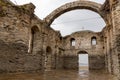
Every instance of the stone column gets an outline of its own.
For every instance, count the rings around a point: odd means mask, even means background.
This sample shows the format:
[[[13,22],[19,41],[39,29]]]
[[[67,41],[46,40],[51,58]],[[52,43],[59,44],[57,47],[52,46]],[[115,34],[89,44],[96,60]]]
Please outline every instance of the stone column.
[[[110,7],[111,5],[111,9],[112,23],[111,21],[113,28],[113,38],[114,38],[113,42],[114,48],[113,47],[114,53],[113,61],[114,59],[114,61],[113,65],[115,65],[114,68],[114,73],[120,80],[120,0],[111,0],[110,4],[111,3]]]

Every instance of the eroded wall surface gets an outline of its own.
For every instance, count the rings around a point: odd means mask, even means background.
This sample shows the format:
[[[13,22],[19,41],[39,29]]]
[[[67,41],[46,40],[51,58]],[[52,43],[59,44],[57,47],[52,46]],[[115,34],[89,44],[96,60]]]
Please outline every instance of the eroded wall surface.
[[[119,46],[120,40],[119,38],[120,32],[119,28],[120,24],[120,1],[118,0],[106,0],[105,4],[101,5],[100,4],[90,3],[82,1],[82,2],[71,3],[57,9],[51,14],[46,17],[45,20],[40,20],[34,13],[35,6],[32,3],[19,6],[15,5],[8,0],[0,0],[0,72],[22,72],[47,70],[58,69],[78,69],[78,53],[83,53],[80,51],[86,51],[89,56],[89,68],[92,69],[101,69],[105,68],[108,72],[117,76],[117,79],[120,79],[120,59],[119,54],[120,50]],[[64,13],[68,10],[79,9],[77,8],[82,8],[89,9],[93,11],[98,12],[101,16],[105,20],[106,24],[105,28],[100,32],[96,33],[91,31],[85,31],[77,32],[68,36],[64,37],[61,36],[59,31],[54,30],[49,26],[55,18]],[[91,39],[92,37],[96,37],[97,44],[95,45],[91,45]],[[75,38],[75,46],[71,46],[70,38]],[[86,5],[81,5],[79,4],[83,3]],[[94,6],[92,5],[96,5],[96,7]]]
[[[32,3],[24,5],[18,6],[17,6],[8,1],[4,0],[1,0],[0,3],[0,48],[1,46],[0,51],[0,72],[19,72],[36,71],[45,70],[48,65],[45,65],[45,62],[48,62],[46,55],[47,56],[46,48],[50,45],[51,51],[50,55],[53,56],[49,58],[51,61],[50,66],[51,64],[51,68],[56,68],[56,66],[59,66],[57,67],[61,68],[61,64],[57,65],[57,63],[61,60],[57,60],[58,61],[58,62],[55,62],[56,60],[54,60],[56,58],[51,58],[53,57],[60,58],[61,56],[61,54],[55,54],[58,55],[57,57],[53,54],[58,53],[59,53],[60,50],[59,49],[61,45],[57,45],[61,43],[60,35],[61,36],[59,32],[53,30],[53,29],[46,27],[46,24],[41,20],[34,15],[34,11],[35,7]],[[52,65],[53,64],[55,65]]]
[[[78,69],[78,54],[88,54],[89,58],[89,68],[92,69],[104,69],[105,67],[105,63],[104,52],[103,37],[102,33],[97,33],[90,31],[79,31],[81,32],[77,32],[65,37],[64,38],[64,42],[65,50],[64,54],[66,57],[64,58],[65,62],[64,66],[70,68],[70,67],[76,69]],[[71,40],[73,37],[75,40],[75,45],[73,46],[70,44],[72,43]],[[93,37],[96,38],[96,44],[92,44],[92,39]],[[72,66],[70,65],[74,65],[74,67]]]

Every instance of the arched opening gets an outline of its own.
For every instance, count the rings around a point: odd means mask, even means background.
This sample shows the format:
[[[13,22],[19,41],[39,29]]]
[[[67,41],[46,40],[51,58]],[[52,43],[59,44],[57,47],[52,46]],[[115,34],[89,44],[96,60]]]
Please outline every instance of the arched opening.
[[[64,14],[64,13],[72,10],[81,9],[86,9],[96,12],[103,18],[106,23],[108,22],[108,21],[105,15],[104,14],[103,10],[102,12],[101,9],[102,5],[91,1],[73,1],[75,2],[71,2],[64,5],[58,8],[51,13],[45,18],[44,17],[44,21],[48,24],[49,27],[53,21],[62,14]]]
[[[46,49],[46,51],[47,55],[51,54],[52,50],[51,51],[51,47],[48,46]]]
[[[78,60],[79,66],[78,64],[79,71],[84,70],[89,70],[89,57],[87,52],[85,51],[81,51],[79,52],[78,53]]]
[[[97,41],[96,37],[92,37],[91,40],[91,44],[92,46],[97,45]]]
[[[65,23],[61,25],[58,25],[56,26],[57,28],[60,27],[66,31],[64,32],[68,32],[68,30],[74,31],[73,30],[75,29],[70,27],[72,22],[78,22],[78,23],[82,22],[84,25],[87,24],[92,21],[93,23],[90,23],[92,24],[95,22],[98,22],[96,23],[98,24],[94,25],[91,26],[92,30],[94,29],[98,29],[100,24],[102,27],[102,28],[98,30],[100,31],[96,31],[94,32],[98,32],[102,31],[103,27],[105,27],[106,23],[108,22],[107,17],[106,17],[104,12],[101,9],[102,5],[100,4],[98,4],[94,2],[89,1],[85,1],[81,0],[82,1],[77,1],[69,3],[66,4],[60,7],[55,10],[45,18],[44,17],[44,21],[48,24],[45,26],[50,27],[50,25],[57,25],[55,24],[57,23],[53,24],[55,22],[52,22],[58,19],[55,19],[62,16],[60,15],[64,15],[68,13],[65,12],[70,12],[68,11],[72,12],[72,10],[77,11],[79,11],[75,9],[82,9],[81,11],[85,9],[87,10],[85,11],[89,11],[95,13],[92,17],[87,17],[91,15],[85,15],[89,12],[86,12],[84,13],[86,18],[79,19],[83,16],[78,16],[80,15],[78,12],[77,18],[79,18],[75,20],[71,20],[75,17],[72,17],[77,14],[71,15],[70,15],[62,20],[61,21],[65,20],[66,19],[71,21],[58,22],[58,24]],[[79,66],[78,65],[79,62],[77,61],[79,60],[78,56],[73,57],[73,55],[71,59],[71,55],[68,59],[67,58],[65,62],[64,60],[65,64],[65,68],[69,68],[69,67],[72,68],[69,66],[68,66],[69,62],[74,62],[69,64],[75,64],[75,66],[70,65],[75,68],[76,68],[76,65],[78,69]],[[94,68],[95,67],[91,64],[94,64],[93,58],[94,59],[93,57],[92,59],[90,54],[90,67],[89,65],[88,69],[92,67]],[[75,32],[78,31],[80,31],[80,28],[77,28],[80,27],[81,27],[81,31],[82,29],[83,31],[86,26],[81,26],[81,24],[78,25]],[[99,22],[101,21],[98,21],[98,18],[102,20],[101,22],[104,23],[102,24]],[[65,26],[63,25],[67,23],[70,23],[69,25],[65,25]],[[84,52],[80,54],[84,54],[87,52],[82,51]],[[72,25],[73,26],[71,27],[76,27],[76,25]],[[74,50],[73,51],[71,47],[70,51],[71,50],[72,53]],[[89,26],[91,25],[86,25],[88,26],[86,27],[91,27]],[[87,21],[89,22],[84,22],[84,24],[83,21]],[[93,27],[96,26],[97,28],[93,28]],[[84,39],[80,38],[82,39],[80,40],[86,40]],[[85,50],[87,49],[83,49],[84,47],[81,49]],[[83,35],[80,36],[84,37]],[[94,15],[97,14],[97,16]],[[68,37],[65,35],[64,35],[64,36]],[[76,45],[78,43],[77,41]],[[86,60],[88,60],[89,63],[89,59]],[[96,58],[95,60],[97,61]],[[78,63],[74,63],[77,62],[78,62]],[[57,30],[59,30],[58,28]],[[89,30],[88,28],[87,30]],[[69,35],[68,33],[67,35]],[[87,43],[86,45],[88,45]],[[88,55],[87,59],[88,57],[89,57]],[[71,46],[71,43],[70,44]]]
[[[48,71],[52,69],[52,51],[51,47],[47,46],[46,48],[46,52],[45,63],[45,71]]]
[[[33,40],[35,38],[35,34],[36,36],[39,30],[37,26],[33,26],[31,29],[31,31],[33,38],[32,36]]]
[[[70,46],[73,46],[71,47],[75,46],[76,41],[74,40],[76,39],[72,38],[70,40]]]
[[[55,30],[60,30],[61,35],[64,36],[69,35],[75,32],[79,31],[88,30],[96,32],[99,32],[103,30],[103,29],[106,25],[106,24],[101,16],[95,12],[88,10],[84,9],[80,10],[80,9],[78,10],[73,10],[65,13],[60,16],[54,20],[54,21],[51,25],[51,27]]]
[[[77,1],[69,3],[66,4],[60,7],[55,10],[45,18],[44,17],[44,21],[47,23],[47,27],[50,27],[50,25],[52,26],[56,25],[56,27],[58,28],[62,27],[60,28],[66,32],[64,33],[68,32],[70,30],[71,31],[72,31],[76,28],[76,31],[75,32],[82,30],[91,30],[91,29],[87,29],[85,28],[87,27],[84,25],[89,24],[89,22],[93,22],[91,24],[93,25],[88,25],[86,26],[91,28],[92,28],[92,30],[92,32],[95,28],[96,29],[100,31],[96,31],[94,32],[98,32],[102,31],[103,27],[105,27],[107,22],[109,21],[107,19],[104,12],[103,13],[101,9],[102,5],[100,4],[98,4],[94,2],[88,1],[84,1],[80,0],[82,1]],[[86,9],[86,11],[89,11],[93,13],[92,17],[91,14],[90,16],[88,12],[83,13],[83,15],[82,16],[78,16],[81,15],[78,13],[76,14],[76,13],[73,15],[70,14],[69,16],[64,18],[62,17],[64,19],[60,20],[65,22],[59,22],[54,23],[55,21],[63,15],[67,14],[68,16],[68,13],[75,11],[80,11],[80,10],[77,9],[82,9],[81,11],[82,11]],[[75,66],[71,66],[75,68],[76,68],[77,65],[77,69],[79,67],[78,65],[79,58],[78,56],[73,57],[73,55],[71,59],[71,55],[68,59],[65,60],[67,61],[63,61],[67,64],[63,65],[66,67],[64,68],[69,68],[69,67],[72,68],[69,66],[68,66],[69,62],[73,62],[73,63],[69,63],[71,64],[75,64]],[[92,62],[94,63],[93,58],[92,60],[90,55],[90,66],[89,65],[87,69],[91,68],[90,67],[95,67],[93,66],[92,66]],[[73,24],[71,23],[75,22],[75,24],[77,24],[76,22],[84,24],[83,26],[80,24],[76,25],[71,25]],[[75,17],[73,16],[76,15],[78,15],[76,16],[78,19],[71,20]],[[86,60],[87,60],[89,64],[89,57],[87,53],[87,57],[88,56]],[[82,51],[84,52],[80,54],[83,54],[83,55],[87,52]],[[70,44],[72,47],[72,43],[70,39]],[[85,18],[80,18],[84,15]],[[74,50],[73,51],[71,47],[71,54]],[[69,23],[71,24],[67,25],[65,24]],[[101,24],[100,29],[97,28],[99,28],[99,24],[100,26]],[[56,30],[60,30],[61,29],[54,29]],[[60,25],[59,24],[63,23],[64,24]],[[71,33],[69,34],[67,33],[67,35],[70,35]],[[84,39],[80,38],[82,39],[80,40],[86,40]],[[62,36],[66,36],[67,37],[66,35],[62,35]],[[97,20],[99,19],[102,21]],[[83,35],[80,36],[84,37]],[[78,41],[76,44],[77,46]],[[98,14],[97,15],[97,16],[94,15]],[[84,48],[83,46],[82,50]],[[74,63],[76,62],[78,62],[78,63]],[[86,22],[83,21],[88,21]],[[56,23],[58,24],[57,26]],[[73,42],[75,41],[74,39]],[[77,26],[77,28],[75,27]],[[61,32],[63,31],[59,31]],[[85,45],[87,45],[86,43]],[[79,54],[81,53],[77,53]],[[67,21],[64,21],[65,20]],[[97,24],[94,24],[95,23]],[[72,29],[71,27],[72,26]]]
[[[36,41],[39,36],[38,37],[39,33],[39,30],[37,26],[33,26],[30,31],[31,32],[30,35],[29,44],[29,48],[28,52],[31,53],[34,51],[35,45],[37,45],[37,42]]]

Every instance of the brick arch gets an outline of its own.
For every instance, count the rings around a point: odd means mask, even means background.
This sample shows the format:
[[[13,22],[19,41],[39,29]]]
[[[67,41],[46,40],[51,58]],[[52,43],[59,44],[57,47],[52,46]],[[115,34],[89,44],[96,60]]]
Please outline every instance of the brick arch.
[[[66,12],[73,10],[80,9],[87,9],[93,11],[97,13],[103,18],[106,23],[107,21],[107,20],[104,14],[104,12],[102,12],[101,7],[103,5],[90,1],[73,1],[75,2],[71,2],[64,5],[58,8],[51,13],[45,18],[44,17],[44,21],[48,24],[49,27],[53,21],[58,17]]]

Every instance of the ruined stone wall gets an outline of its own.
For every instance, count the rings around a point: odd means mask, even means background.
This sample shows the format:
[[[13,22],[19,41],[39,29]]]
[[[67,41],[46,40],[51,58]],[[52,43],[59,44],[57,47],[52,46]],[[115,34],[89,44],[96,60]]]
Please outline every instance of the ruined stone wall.
[[[120,38],[120,28],[119,30],[120,22],[120,1],[118,0],[106,0],[106,2],[103,6],[98,4],[92,3],[90,5],[91,10],[98,12],[104,19],[106,23],[106,27],[100,32],[96,33],[91,31],[83,31],[72,34],[63,38],[58,31],[51,29],[49,25],[51,24],[53,20],[61,14],[65,12],[70,10],[72,6],[70,5],[73,5],[73,6],[72,10],[77,8],[82,8],[89,9],[89,5],[85,5],[85,7],[82,6],[85,4],[89,4],[88,2],[76,2],[75,5],[71,3],[70,3],[68,7],[67,8],[65,4],[65,9],[61,7],[62,8],[59,8],[54,12],[47,17],[43,21],[38,18],[34,14],[34,10],[35,6],[34,5],[30,3],[25,5],[17,6],[13,4],[7,0],[0,0],[0,72],[18,72],[23,71],[21,72],[34,71],[48,70],[55,69],[78,69],[78,56],[79,52],[84,51],[88,53],[89,57],[89,68],[92,69],[102,69],[106,67],[107,70],[112,74],[116,75],[119,80],[120,78],[120,49],[120,44],[119,46],[120,41],[119,36]],[[91,45],[91,39],[92,37],[96,37],[97,43],[96,45]],[[75,40],[75,46],[71,46],[70,39],[72,38],[76,39]],[[60,9],[61,10],[56,13],[55,12]],[[94,5],[98,6],[94,8],[93,4]],[[79,3],[79,7],[76,7],[77,5]]]
[[[63,54],[62,49],[62,41],[61,36],[59,32],[55,32],[55,31],[47,27],[46,29],[48,29],[44,31],[47,32],[44,34],[46,34],[44,38],[43,45],[43,49],[45,52],[45,58],[46,62],[45,60],[46,63],[51,60],[51,64],[47,65],[45,65],[45,67],[50,66],[51,66],[52,69],[61,68],[62,68],[62,62],[61,63],[62,57],[61,59],[62,55],[62,52]],[[47,57],[46,58],[47,54],[46,51],[47,53],[46,48],[49,47],[51,48],[51,54],[50,52],[51,58]],[[60,62],[61,64],[59,64]]]
[[[3,1],[1,1],[1,11],[5,13],[6,14],[1,13],[0,24],[1,32],[0,30],[1,35],[0,39],[1,43],[0,47],[4,46],[1,49],[1,59],[0,63],[4,65],[1,65],[0,67],[0,71],[2,72],[6,72],[25,71],[35,71],[51,69],[57,69],[62,68],[63,64],[62,66],[63,61],[62,58],[63,53],[62,42],[62,38],[59,32],[55,31],[46,25],[47,24],[35,16],[33,13],[35,8],[32,4],[28,4],[21,6],[15,6],[15,5],[8,2],[9,5],[5,5],[6,3]],[[50,53],[48,50],[47,52],[47,47],[50,47]],[[5,49],[9,51],[3,51],[5,50]],[[8,50],[12,50],[10,51]],[[4,7],[3,5],[4,4]],[[60,63],[62,64],[59,64]],[[8,65],[9,64],[11,65]],[[13,68],[15,69],[12,69]]]
[[[5,3],[5,2],[1,0],[0,3],[1,7],[0,5],[1,10],[0,21],[0,36],[1,36],[0,38],[1,42],[0,46],[1,46],[0,50],[1,54],[1,59],[0,63],[3,65],[0,66],[0,70],[1,72],[4,71],[12,71],[10,72],[15,71],[19,71],[17,70],[22,69],[22,67],[20,68],[23,64],[22,59],[21,59],[17,56],[24,54],[26,55],[28,47],[27,44],[28,46],[28,28],[26,27],[29,27],[29,16],[23,13],[18,10],[17,12],[16,7],[14,7],[14,5],[7,3]],[[17,63],[19,65],[16,65],[16,61]],[[14,65],[14,70],[13,68]],[[25,21],[26,20],[28,21]]]
[[[87,52],[88,56],[89,54],[89,68],[92,69],[104,69],[105,65],[104,53],[103,51],[104,47],[103,42],[103,34],[101,33],[97,33],[90,31],[79,31],[81,32],[72,33],[74,34],[65,37],[64,39],[65,43],[64,41],[65,51],[64,53],[65,57],[65,59],[64,57],[65,62],[64,66],[70,68],[78,69],[78,56],[79,52],[83,51],[84,53],[84,51]],[[96,41],[97,41],[96,45],[92,45],[91,42],[92,37],[96,37]],[[74,38],[75,40],[75,46],[71,46],[71,38]],[[72,65],[74,66],[69,66],[68,64]]]
[[[119,46],[120,40],[120,35],[119,37],[120,33],[120,28],[119,30],[120,24],[120,17],[119,19],[120,15],[120,1],[118,0],[110,0],[111,14],[112,19],[113,33],[114,33],[113,36],[114,42],[113,40],[113,44],[114,58],[113,56],[114,64],[112,65],[116,65],[114,67],[114,73],[118,78],[119,80],[120,78],[120,60],[119,56],[120,52],[120,44]]]
[[[104,7],[104,12],[106,12],[106,14],[108,22],[106,26],[106,29],[103,30],[104,38],[104,44],[105,48],[104,50],[106,57],[106,68],[107,68],[109,73],[113,74],[118,78],[116,79],[120,79],[120,75],[118,74],[120,74],[119,65],[120,65],[119,60],[119,28],[120,18],[119,20],[120,14],[119,10],[120,4],[119,0],[106,0],[105,4],[104,5],[108,7]]]
[[[38,17],[34,15],[34,5],[30,4],[28,4],[20,6],[16,6],[8,1],[2,0],[0,2],[0,41],[0,65],[0,72],[8,72],[33,71],[37,71],[44,70],[46,66],[45,67],[46,54],[47,56],[46,49],[49,45],[53,53],[49,54],[53,57],[50,58],[51,62],[50,66],[56,68],[57,65],[53,63],[55,63],[55,56],[53,59],[54,54],[59,52],[59,46],[57,46],[61,43],[60,36],[61,36],[60,33],[53,30],[45,26],[47,25],[41,20],[37,18]],[[58,53],[57,55],[58,55],[61,57]],[[58,66],[60,66],[59,64]]]

